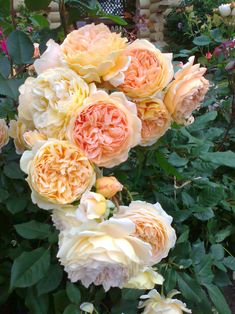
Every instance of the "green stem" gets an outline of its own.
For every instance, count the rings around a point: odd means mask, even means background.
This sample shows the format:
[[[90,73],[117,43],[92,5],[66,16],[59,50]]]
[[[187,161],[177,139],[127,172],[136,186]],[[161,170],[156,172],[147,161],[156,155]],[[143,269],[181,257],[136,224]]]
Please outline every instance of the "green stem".
[[[16,28],[16,22],[15,17],[14,4],[14,0],[10,0],[10,13],[12,24],[14,28],[15,30]]]
[[[66,14],[66,10],[64,0],[60,0],[59,5],[59,10],[61,22],[63,29],[65,37],[66,35],[67,37],[68,32],[67,27]]]

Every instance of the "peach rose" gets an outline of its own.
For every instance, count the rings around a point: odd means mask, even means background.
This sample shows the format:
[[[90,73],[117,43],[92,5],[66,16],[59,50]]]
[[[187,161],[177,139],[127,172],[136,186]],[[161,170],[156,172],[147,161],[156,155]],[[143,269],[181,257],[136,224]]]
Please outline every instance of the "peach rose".
[[[25,151],[22,156],[20,162],[21,169],[29,175],[27,179],[32,191],[32,200],[40,207],[44,209],[53,209],[59,207],[58,205],[62,205],[69,204],[79,199],[86,190],[89,190],[94,183],[95,177],[93,166],[89,161],[77,147],[65,141],[52,140],[38,142],[33,146],[32,151]]]
[[[126,48],[124,55],[131,57],[131,62],[128,68],[124,73],[125,78],[124,83],[117,87],[127,95],[133,98],[144,98],[148,97],[153,96],[164,89],[169,83],[173,78],[174,73],[173,69],[172,60],[172,54],[163,53],[159,50],[152,44],[146,40],[142,39],[140,40],[138,39],[135,41]]]
[[[117,219],[111,218],[99,224],[94,222],[86,223],[79,228],[74,228],[70,230],[66,230],[60,234],[59,241],[59,250],[57,256],[68,274],[68,278],[73,282],[80,280],[86,288],[91,284],[98,285],[102,285],[106,291],[113,287],[123,287],[128,280],[140,272],[144,265],[148,263],[151,256],[151,249],[150,245],[139,239],[131,235],[135,229],[134,223],[129,219]]]
[[[127,39],[120,36],[122,35],[110,31],[108,27],[103,24],[93,25],[95,24],[90,24],[73,31],[69,34],[67,36],[61,46],[64,58],[69,67],[75,71],[88,82],[97,81],[95,82],[100,82],[102,77],[104,81],[116,78],[119,82],[123,82],[123,75],[120,73],[127,68],[129,63],[129,57],[125,55],[120,55],[126,46]]]
[[[116,92],[109,95],[103,91],[98,91],[85,100],[83,106],[79,109],[78,113],[72,121],[68,129],[68,138],[81,149],[90,160],[99,166],[109,168],[119,164],[127,160],[129,150],[133,147],[139,144],[141,136],[141,122],[137,116],[137,112],[135,104],[127,100],[124,94]]]
[[[111,176],[109,177],[102,177],[97,179],[96,184],[96,191],[101,194],[105,197],[109,199],[113,197],[117,192],[122,191],[123,186],[115,177]]]
[[[193,312],[185,306],[187,305],[181,301],[177,299],[173,299],[172,297],[177,294],[179,294],[179,292],[175,290],[171,291],[167,296],[167,297],[162,296],[156,291],[158,290],[153,289],[147,294],[140,297],[143,301],[140,302],[138,308],[144,308],[144,310],[141,314],[163,314],[161,313],[168,314],[183,314],[183,312],[189,313]]]
[[[27,131],[23,134],[23,138],[25,142],[27,145],[27,147],[32,148],[34,144],[38,141],[43,141],[47,139],[45,135],[41,133],[36,130],[32,130],[34,131]]]
[[[8,128],[5,120],[4,119],[0,119],[0,151],[1,153],[1,149],[6,145],[7,145],[7,144],[9,140]]]
[[[170,249],[175,245],[176,237],[175,230],[171,227],[172,217],[170,216],[164,211],[159,203],[153,205],[149,203],[140,201],[132,201],[129,206],[120,206],[119,212],[118,212],[115,217],[128,218],[135,223],[136,229],[134,235],[138,237],[152,246],[152,257],[151,261],[152,265],[159,262],[168,255]]]
[[[67,125],[71,117],[82,104],[84,99],[88,96],[90,91],[88,84],[73,71],[70,69],[63,68],[59,68],[49,69],[40,74],[37,78],[28,78],[20,88],[19,105],[18,112],[21,119],[28,121],[33,121],[35,128],[48,137],[46,138],[55,138],[64,139]]]
[[[164,98],[164,102],[168,110],[176,123],[186,125],[193,122],[194,118],[193,119],[192,113],[194,110],[199,108],[202,101],[209,88],[209,81],[202,76],[206,73],[206,68],[200,68],[200,64],[193,65],[195,57],[190,57],[189,62],[184,65],[175,75],[175,79],[168,87]]]
[[[171,121],[171,117],[169,113],[162,100],[154,98],[152,99],[144,100],[135,104],[137,105],[138,116],[141,120],[142,124],[141,137],[142,137],[140,146],[149,146],[155,143],[160,137],[164,135],[166,131],[170,128]]]

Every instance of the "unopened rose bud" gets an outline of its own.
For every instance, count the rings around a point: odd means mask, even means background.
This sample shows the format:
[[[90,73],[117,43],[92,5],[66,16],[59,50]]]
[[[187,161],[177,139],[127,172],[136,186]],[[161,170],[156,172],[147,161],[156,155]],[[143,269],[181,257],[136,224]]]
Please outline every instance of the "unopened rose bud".
[[[210,60],[212,58],[212,54],[209,52],[207,52],[205,56],[207,60]]]
[[[221,5],[220,5],[218,9],[219,9],[219,11],[220,15],[224,17],[228,17],[231,13],[231,5],[229,4],[223,4]]]
[[[105,197],[107,198],[111,198],[118,192],[122,190],[123,186],[115,177],[111,176],[109,177],[104,177],[97,179],[96,184],[96,192],[101,194]]]
[[[33,58],[38,58],[40,55],[39,44],[37,43],[32,44],[34,45],[34,51]]]

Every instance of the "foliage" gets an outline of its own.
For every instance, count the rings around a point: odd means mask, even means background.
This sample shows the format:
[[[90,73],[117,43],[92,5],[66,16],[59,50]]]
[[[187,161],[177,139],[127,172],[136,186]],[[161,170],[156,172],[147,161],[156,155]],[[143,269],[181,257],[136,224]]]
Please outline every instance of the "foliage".
[[[213,85],[193,124],[180,129],[175,123],[165,136],[155,145],[148,148],[138,147],[132,151],[128,162],[110,171],[106,170],[106,174],[113,173],[125,186],[125,192],[119,196],[121,202],[128,202],[132,199],[143,199],[153,203],[158,201],[169,214],[173,216],[178,238],[176,246],[167,259],[160,264],[158,271],[166,278],[163,287],[165,294],[177,286],[187,304],[197,314],[210,314],[214,306],[220,314],[231,314],[222,292],[223,288],[231,283],[231,272],[235,270],[235,242],[234,238],[235,212],[235,155],[234,151],[235,135],[234,124],[230,124],[231,120],[231,106],[232,98],[228,76],[225,67],[234,58],[233,51],[228,58],[223,54],[209,61],[202,59],[209,67],[208,77]],[[99,313],[126,314],[135,314],[138,300],[143,291],[113,288],[106,294],[102,288],[92,286],[88,290],[78,283],[74,284],[68,281],[56,258],[58,235],[47,213],[31,203],[29,188],[19,167],[19,157],[16,153],[12,140],[0,154],[0,239],[0,305],[1,312],[19,313],[26,312],[39,314],[54,313],[62,313],[67,314],[80,313],[79,307],[82,302],[92,302]],[[8,54],[2,53],[0,57],[0,117],[10,121],[16,114],[18,93],[17,89],[28,76],[28,70],[33,62],[33,42],[35,38],[42,44],[50,37],[59,38],[62,30],[52,31],[41,25],[34,27],[31,12],[16,31],[7,26],[10,22],[10,17],[0,17],[3,22],[4,35],[8,36],[7,43]],[[48,1],[40,1],[40,8],[30,7],[34,2],[26,1],[28,9],[43,9],[42,5],[48,6]],[[33,32],[27,32],[28,19],[32,20]],[[188,53],[179,55],[177,59],[188,57],[192,52],[189,47]],[[98,7],[94,6],[95,1],[91,1],[89,7],[92,12]],[[199,42],[194,42],[196,49]],[[202,51],[198,49],[199,56]]]

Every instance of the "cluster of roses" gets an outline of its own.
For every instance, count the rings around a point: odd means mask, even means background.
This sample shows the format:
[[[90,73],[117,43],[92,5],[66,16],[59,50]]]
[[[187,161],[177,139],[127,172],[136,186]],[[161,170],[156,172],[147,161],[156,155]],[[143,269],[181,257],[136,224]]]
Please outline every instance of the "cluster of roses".
[[[157,284],[162,284],[163,279],[152,267],[168,255],[169,250],[174,246],[176,238],[175,231],[171,226],[172,218],[164,211],[159,203],[154,205],[140,201],[134,201],[128,206],[115,206],[111,199],[117,192],[122,190],[122,185],[113,177],[102,177],[99,167],[111,168],[127,160],[130,149],[137,145],[153,145],[167,130],[173,120],[182,125],[193,121],[192,111],[198,108],[209,86],[208,82],[203,76],[205,69],[194,63],[193,57],[174,75],[172,60],[172,55],[163,53],[146,40],[138,40],[128,44],[126,38],[122,38],[120,34],[113,33],[103,24],[96,25],[90,24],[70,33],[60,45],[51,40],[47,44],[48,48],[41,57],[35,61],[34,66],[38,76],[28,78],[20,88],[18,120],[11,121],[10,134],[14,139],[17,152],[23,154],[20,161],[21,169],[28,175],[27,180],[32,192],[32,201],[42,209],[53,210],[52,217],[56,227],[60,230],[58,257],[72,283],[80,280],[86,288],[92,283],[103,286],[106,291],[111,287],[123,287],[151,289]],[[175,306],[185,310],[184,304],[178,301]],[[93,185],[97,190],[91,192]]]

